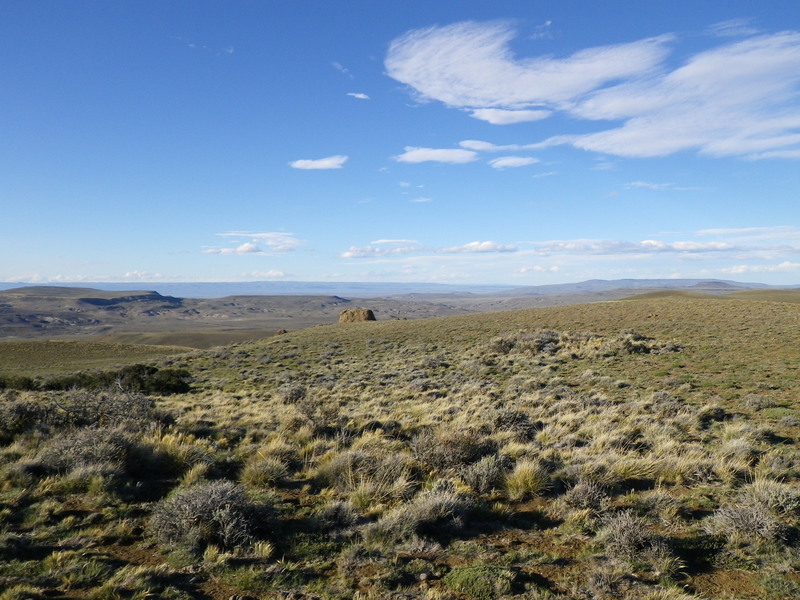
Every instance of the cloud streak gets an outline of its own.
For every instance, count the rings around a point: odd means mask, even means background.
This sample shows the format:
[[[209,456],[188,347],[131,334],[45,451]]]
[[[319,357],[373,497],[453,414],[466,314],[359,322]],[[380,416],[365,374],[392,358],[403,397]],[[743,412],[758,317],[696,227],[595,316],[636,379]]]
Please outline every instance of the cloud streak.
[[[672,40],[672,36],[666,35],[630,43],[585,49],[564,58],[541,57],[516,60],[508,45],[517,34],[507,22],[480,23],[464,22],[447,26],[413,30],[394,40],[390,45],[385,62],[388,75],[412,87],[421,99],[438,100],[454,107],[469,108],[531,109],[567,102],[604,84],[625,77],[646,73],[661,62],[666,53],[665,45]]]
[[[336,155],[319,159],[301,159],[290,162],[289,164],[292,168],[304,170],[317,170],[340,169],[348,159],[349,157],[345,155]]]
[[[498,253],[515,252],[519,249],[513,245],[504,245],[491,241],[475,241],[459,246],[439,249],[438,252],[447,254],[460,253]]]
[[[438,149],[406,146],[404,153],[393,157],[397,162],[408,163],[436,162],[454,164],[461,164],[471,162],[477,159],[477,154],[471,150],[461,149]]]
[[[227,232],[216,235],[221,237],[242,239],[248,239],[248,241],[239,243],[235,246],[219,248],[208,248],[202,251],[205,254],[235,255],[276,254],[290,252],[302,245],[302,241],[290,233],[276,232]],[[266,246],[267,250],[263,250],[262,246]]]
[[[496,169],[515,168],[527,166],[539,162],[538,159],[530,157],[509,156],[489,160],[489,165]]]
[[[743,20],[720,23],[710,32],[717,45],[687,57],[677,68],[666,63],[678,41],[671,33],[622,44],[587,48],[563,57],[542,56],[516,57],[509,47],[517,33],[508,22],[467,22],[410,31],[392,42],[384,62],[388,75],[409,86],[421,101],[438,101],[493,124],[504,125],[547,118],[557,113],[576,121],[620,123],[594,132],[553,136],[539,143],[523,145],[527,150],[565,144],[589,151],[627,157],[659,157],[690,150],[714,157],[739,157],[755,160],[800,158],[800,33],[792,31],[760,35]]]

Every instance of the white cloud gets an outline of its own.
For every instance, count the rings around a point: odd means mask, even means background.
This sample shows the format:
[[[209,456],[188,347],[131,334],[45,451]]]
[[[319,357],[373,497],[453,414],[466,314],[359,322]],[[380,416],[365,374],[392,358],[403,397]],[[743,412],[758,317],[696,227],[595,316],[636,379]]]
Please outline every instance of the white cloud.
[[[432,198],[426,197],[417,197],[410,200],[409,201],[409,202],[414,203],[429,203],[433,201]]]
[[[521,148],[517,145],[508,145],[504,146],[496,145],[492,143],[478,140],[465,140],[458,143],[461,147],[478,152],[494,152],[510,150],[517,150]]]
[[[292,233],[274,232],[265,232],[261,233],[256,233],[242,234],[248,236],[255,240],[258,240],[267,245],[272,251],[279,252],[285,252],[293,250],[302,245],[302,241],[295,237]],[[235,236],[240,234],[234,233],[219,234],[225,236]]]
[[[752,239],[770,239],[800,236],[800,229],[792,226],[774,226],[770,227],[755,227],[733,228],[715,228],[700,230],[695,233],[700,236],[707,236],[712,235],[717,236],[746,237]]]
[[[313,170],[336,169],[340,169],[349,157],[345,155],[336,155],[320,159],[301,159],[293,161],[289,163],[290,166],[297,169]]]
[[[517,272],[522,274],[530,272],[543,273],[548,273],[546,272],[555,273],[561,271],[560,267],[556,266],[545,267],[540,265],[535,265],[533,266],[520,268]]]
[[[133,270],[125,273],[123,278],[127,280],[150,281],[158,280],[164,277],[159,273],[152,273],[144,271],[138,270]]]
[[[507,156],[490,160],[489,163],[493,168],[498,169],[513,168],[527,166],[539,162],[537,158],[513,156]]]
[[[631,43],[585,49],[563,58],[542,57],[518,59],[512,55],[508,44],[517,34],[508,22],[477,23],[463,22],[447,26],[413,30],[394,40],[390,45],[385,62],[387,72],[391,77],[412,87],[422,99],[437,100],[454,107],[479,108],[527,109],[562,103],[620,78],[646,73],[659,63],[665,55],[665,45],[673,37],[662,36]]]
[[[356,93],[352,92],[346,94],[354,98],[365,100],[369,100],[370,98],[367,94],[363,93]]]
[[[520,146],[528,149],[567,144],[589,151],[628,157],[659,157],[690,149],[714,157],[733,156],[756,160],[775,159],[800,160],[800,110],[797,99],[800,82],[800,32],[790,31],[756,36],[745,20],[735,20],[719,24],[711,31],[716,35],[752,36],[691,55],[678,67],[670,70],[665,61],[675,38],[668,34],[624,44],[583,49],[562,58],[545,55],[517,58],[508,45],[517,34],[507,22],[465,23],[410,31],[392,42],[384,62],[389,75],[411,87],[421,99],[438,101],[495,124],[511,124],[527,117],[545,118],[548,113],[561,113],[574,121],[619,121],[620,125],[586,134],[557,135],[537,144]]]
[[[733,244],[726,242],[704,242],[688,241],[666,242],[655,240],[645,240],[637,242],[632,242],[613,240],[566,240],[534,243],[537,254],[545,255],[565,253],[570,254],[595,255],[642,254],[665,253],[684,253],[689,254],[719,252],[729,252],[738,249]]]
[[[300,246],[302,242],[290,233],[276,232],[227,232],[216,235],[220,237],[238,238],[240,239],[245,238],[249,240],[234,247],[218,248],[208,248],[202,252],[208,254],[244,255],[249,254],[264,254],[268,253],[259,246],[259,243],[267,246],[270,253],[282,253],[291,251]]]
[[[437,149],[407,146],[404,153],[394,157],[395,161],[406,163],[437,162],[456,164],[471,162],[477,159],[477,154],[473,151],[462,149]]]
[[[418,244],[417,240],[403,239],[379,239],[374,241],[370,242],[371,245],[392,244]]]
[[[738,265],[731,267],[719,269],[723,272],[736,275],[750,273],[781,272],[785,272],[800,271],[800,263],[796,263],[785,261],[779,264],[769,265]]]
[[[212,254],[255,254],[264,252],[256,244],[250,242],[244,243],[234,248],[215,248],[204,250],[203,253]]]
[[[695,149],[712,156],[751,156],[755,158],[774,158],[768,152],[795,152],[800,141],[800,111],[795,103],[800,76],[800,33],[788,32],[754,38],[717,48],[695,55],[682,66],[660,78],[625,83],[599,91],[579,101],[571,111],[574,115],[587,119],[626,119],[621,127],[574,138],[571,143],[579,148],[624,156],[663,156],[684,150]]]
[[[746,158],[750,160],[781,159],[786,159],[793,160],[800,159],[800,149],[795,150],[783,150],[764,152],[750,154]]]
[[[359,258],[376,258],[400,255],[404,255],[422,251],[425,249],[415,243],[411,245],[396,245],[389,247],[374,245],[363,246],[363,247],[352,246],[346,251],[341,253],[339,257],[348,259]],[[381,243],[389,243],[389,241],[382,241]]]
[[[249,273],[249,277],[256,278],[264,278],[268,279],[285,277],[285,272],[275,269],[265,271],[254,271]]]
[[[542,120],[552,115],[552,111],[546,110],[510,110],[485,108],[487,109],[474,109],[470,111],[470,115],[475,118],[481,120],[497,125],[505,125]]]
[[[332,67],[350,78],[353,79],[353,75],[351,73],[348,69],[338,62],[335,61],[331,63]]]
[[[520,151],[545,148],[546,146],[541,143],[520,145],[520,144],[497,145],[492,143],[479,140],[464,140],[458,143],[462,147],[478,152],[495,152]]]
[[[518,248],[512,245],[502,245],[496,242],[490,241],[475,241],[459,246],[447,248],[443,248],[437,251],[443,253],[474,253],[497,252],[516,252]]]
[[[712,36],[721,37],[733,37],[755,35],[760,31],[751,25],[752,19],[736,18],[717,23],[708,28],[707,32]]]
[[[670,183],[654,183],[639,181],[634,181],[624,185],[625,189],[642,188],[657,191],[664,190],[672,188],[674,184]]]

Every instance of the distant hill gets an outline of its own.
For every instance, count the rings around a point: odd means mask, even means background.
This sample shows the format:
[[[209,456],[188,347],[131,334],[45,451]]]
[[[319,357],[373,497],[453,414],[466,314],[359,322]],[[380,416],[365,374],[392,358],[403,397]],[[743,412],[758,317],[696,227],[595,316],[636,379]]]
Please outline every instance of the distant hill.
[[[15,286],[0,292],[0,339],[49,339],[112,336],[124,341],[143,340],[150,344],[185,345],[204,347],[271,335],[280,330],[295,330],[336,322],[340,311],[346,308],[364,307],[372,310],[379,320],[428,318],[619,300],[638,295],[688,294],[711,297],[745,295],[751,299],[797,301],[800,291],[775,288],[766,285],[714,280],[625,279],[621,280],[594,280],[577,283],[513,288],[416,284],[344,284],[272,282],[199,284],[157,284],[158,290],[130,290],[130,284],[100,284],[102,288],[59,285]],[[350,296],[318,293],[320,289],[331,289],[343,286],[357,293]],[[195,293],[226,293],[216,297],[176,295],[180,289]],[[256,293],[277,287],[285,293]],[[287,293],[303,289],[308,293]]]
[[[576,283],[516,287],[511,285],[456,285],[457,284],[386,282],[299,282],[299,281],[255,281],[255,282],[149,282],[146,287],[166,296],[180,297],[180,298],[219,298],[232,295],[336,295],[351,298],[375,298],[414,295],[456,295],[460,297],[465,294],[499,297],[541,295],[542,296],[588,294],[622,289],[672,289],[694,287],[718,291],[719,293],[750,289],[782,289],[800,286],[772,286],[760,283],[743,283],[729,280],[707,280],[707,279],[619,279],[619,280],[590,280]],[[64,283],[28,286],[20,283],[0,283],[0,290],[31,289],[43,290],[40,293],[55,293],[56,295],[65,295],[67,293],[81,294],[78,290],[92,289],[98,291],[124,292],[130,290],[131,282]],[[53,292],[53,288],[77,290],[60,294]]]

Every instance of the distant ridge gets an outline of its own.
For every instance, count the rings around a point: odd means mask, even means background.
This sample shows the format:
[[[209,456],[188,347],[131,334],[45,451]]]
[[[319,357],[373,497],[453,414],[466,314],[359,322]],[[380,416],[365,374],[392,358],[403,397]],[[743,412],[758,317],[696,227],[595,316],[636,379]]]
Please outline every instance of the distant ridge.
[[[407,283],[335,282],[255,281],[246,282],[141,282],[142,286],[164,295],[186,298],[218,298],[236,295],[332,295],[363,298],[387,296],[412,293],[495,293],[510,289],[514,286],[486,285],[456,285],[429,283]],[[28,285],[20,282],[8,283],[0,282],[0,291],[12,289],[48,289],[52,288],[89,289],[120,292],[129,290],[137,284],[130,282],[92,282],[40,284]]]
[[[141,285],[162,295],[184,298],[218,298],[235,295],[336,295],[344,297],[369,298],[414,294],[472,294],[497,297],[550,296],[597,293],[621,289],[648,289],[652,290],[686,288],[721,293],[757,289],[788,289],[800,287],[800,285],[783,286],[710,279],[632,279],[604,280],[596,279],[576,283],[529,286],[497,285],[465,285],[432,283],[312,282],[286,281],[224,282],[146,282]],[[130,282],[94,282],[39,284],[28,285],[20,282],[6,283],[0,282],[0,290],[15,290],[35,288],[43,293],[59,294],[56,289],[68,288],[78,290],[87,288],[106,291],[127,292],[137,284]]]

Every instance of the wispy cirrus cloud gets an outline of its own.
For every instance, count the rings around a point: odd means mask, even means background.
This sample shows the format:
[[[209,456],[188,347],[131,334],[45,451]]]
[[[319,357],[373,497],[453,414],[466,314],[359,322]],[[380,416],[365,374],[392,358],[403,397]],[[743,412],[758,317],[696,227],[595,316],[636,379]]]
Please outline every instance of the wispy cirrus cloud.
[[[792,236],[800,236],[800,229],[793,226],[771,226],[767,227],[753,227],[731,228],[713,228],[700,230],[695,233],[701,236],[732,236],[737,237],[744,236],[750,238],[754,236],[761,238],[768,238]]]
[[[447,254],[460,253],[481,253],[498,252],[502,253],[509,252],[515,252],[518,250],[517,246],[511,245],[505,245],[492,241],[475,241],[459,246],[439,249],[438,252]]]
[[[306,170],[316,170],[341,169],[349,157],[345,155],[335,155],[329,157],[318,159],[301,159],[290,162],[289,164],[292,168]]]
[[[367,100],[371,99],[369,98],[371,97],[364,93],[359,93],[351,92],[346,94],[349,96],[358,99]]]
[[[675,183],[663,182],[658,183],[654,182],[638,181],[635,181],[624,184],[623,189],[644,189],[654,191],[664,191],[668,190],[673,191],[695,191],[704,189],[700,187],[684,186],[675,185]]]
[[[556,265],[549,266],[535,265],[532,266],[527,266],[519,268],[517,272],[521,274],[531,273],[557,273],[562,269]]]
[[[737,265],[720,269],[722,272],[734,275],[739,275],[753,273],[795,272],[800,270],[800,263],[784,261],[776,264],[742,265]]]
[[[488,161],[490,166],[496,169],[514,168],[527,166],[539,162],[538,159],[531,157],[509,156],[505,156]]]
[[[373,245],[394,244],[417,245],[420,243],[415,240],[407,239],[380,239],[369,242]]]
[[[707,29],[707,34],[719,37],[735,37],[756,35],[761,32],[757,28],[752,25],[752,19],[742,18],[737,18],[724,21],[714,24]]]
[[[471,162],[477,159],[477,154],[471,150],[459,149],[437,149],[421,147],[415,147],[407,146],[404,153],[393,157],[397,162],[406,163],[439,162],[453,164],[459,164]]]
[[[408,245],[388,245],[386,246],[374,244],[366,246],[350,246],[347,251],[340,253],[339,257],[347,259],[370,258],[378,258],[416,253],[424,250],[424,248],[416,244]]]
[[[512,245],[505,245],[492,241],[477,241],[458,246],[433,249],[414,240],[400,239],[380,239],[372,242],[366,246],[351,246],[347,251],[340,253],[339,257],[348,259],[359,258],[381,258],[422,253],[447,254],[488,253],[505,253],[516,252],[518,248]]]
[[[384,62],[389,75],[409,86],[421,101],[436,101],[496,124],[511,124],[530,110],[528,117],[544,118],[560,113],[575,122],[616,121],[620,124],[593,132],[554,136],[525,148],[567,145],[594,152],[627,157],[658,157],[688,150],[715,157],[734,156],[753,160],[800,159],[800,32],[792,31],[760,35],[744,21],[729,21],[713,27],[709,34],[717,37],[717,45],[687,56],[678,67],[670,67],[666,61],[680,41],[671,33],[623,44],[586,48],[561,58],[549,56],[516,57],[509,46],[517,33],[509,22],[469,22],[410,31],[392,42]],[[729,40],[734,35],[744,39]]]
[[[547,256],[553,254],[565,254],[598,255],[674,253],[694,253],[729,252],[737,249],[736,245],[726,242],[699,242],[691,240],[687,241],[666,242],[658,240],[646,240],[635,242],[615,240],[565,240],[561,241],[536,242],[532,244],[537,255]]]
[[[385,61],[388,75],[412,87],[421,99],[441,101],[453,107],[468,108],[537,109],[570,101],[611,81],[649,72],[660,63],[666,53],[665,45],[674,39],[670,34],[631,43],[585,49],[564,58],[541,57],[519,60],[512,55],[509,44],[517,34],[509,22],[463,22],[447,26],[413,30],[394,40],[390,45]]]
[[[671,183],[656,183],[640,181],[634,181],[626,184],[623,187],[627,189],[633,189],[640,188],[657,191],[670,189],[675,185]]]
[[[280,270],[275,269],[271,269],[266,271],[253,271],[246,274],[246,278],[270,279],[281,278],[285,277],[286,273]]]

